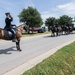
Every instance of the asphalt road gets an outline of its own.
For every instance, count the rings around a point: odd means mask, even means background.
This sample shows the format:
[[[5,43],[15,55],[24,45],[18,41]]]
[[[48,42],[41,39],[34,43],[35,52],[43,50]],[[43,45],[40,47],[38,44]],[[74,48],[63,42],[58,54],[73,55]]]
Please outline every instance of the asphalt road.
[[[20,52],[16,51],[15,44],[16,43],[12,43],[11,41],[8,41],[0,40],[0,75],[2,75],[7,72],[24,63],[40,55],[45,52],[46,52],[62,44],[70,41],[75,39],[75,34],[72,34],[68,35],[64,35],[57,37],[50,37],[50,35],[39,36],[31,37],[22,38],[21,41],[21,46],[22,52]]]

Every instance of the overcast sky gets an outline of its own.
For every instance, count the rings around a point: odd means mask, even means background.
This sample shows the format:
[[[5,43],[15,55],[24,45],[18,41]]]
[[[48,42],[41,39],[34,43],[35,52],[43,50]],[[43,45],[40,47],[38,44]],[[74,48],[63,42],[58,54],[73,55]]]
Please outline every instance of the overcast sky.
[[[37,8],[37,9],[41,14],[41,15],[44,22],[46,18],[51,17],[56,17],[57,18],[62,15],[68,15],[72,17],[74,17],[75,15],[75,0],[0,0],[0,27],[4,27],[5,25],[5,14],[6,12],[10,12],[14,19],[13,24],[19,25],[19,23],[20,25],[18,16],[19,14],[22,10],[23,9],[29,7],[27,6],[31,6]]]

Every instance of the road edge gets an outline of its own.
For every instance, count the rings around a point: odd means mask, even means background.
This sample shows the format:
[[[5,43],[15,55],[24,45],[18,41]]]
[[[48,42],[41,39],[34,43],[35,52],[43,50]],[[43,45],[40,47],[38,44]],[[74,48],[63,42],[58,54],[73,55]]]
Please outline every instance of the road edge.
[[[2,75],[20,75],[24,73],[26,71],[33,67],[37,64],[41,62],[45,59],[52,55],[53,54],[61,48],[64,47],[64,46],[69,44],[75,41],[75,39],[68,42],[64,43],[63,44],[52,49],[36,57],[25,63],[15,68],[10,71],[9,71],[6,73]]]

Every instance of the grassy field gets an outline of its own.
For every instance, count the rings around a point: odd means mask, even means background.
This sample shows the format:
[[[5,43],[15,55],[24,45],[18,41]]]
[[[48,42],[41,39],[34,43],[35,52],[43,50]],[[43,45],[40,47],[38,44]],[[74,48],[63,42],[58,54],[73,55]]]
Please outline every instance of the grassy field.
[[[42,35],[46,34],[50,34],[50,32],[38,33],[34,32],[36,33],[29,33],[31,34],[23,33],[23,37],[34,36]]]
[[[48,58],[44,60],[33,68],[27,71],[23,74],[21,75],[75,75],[75,42],[71,43],[71,44],[66,46],[59,50],[54,54]]]

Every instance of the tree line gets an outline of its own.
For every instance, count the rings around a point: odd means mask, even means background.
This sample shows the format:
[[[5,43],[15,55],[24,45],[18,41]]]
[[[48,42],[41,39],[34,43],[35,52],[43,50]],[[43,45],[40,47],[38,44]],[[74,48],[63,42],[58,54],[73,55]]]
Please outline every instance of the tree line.
[[[37,9],[32,7],[28,7],[28,8],[22,10],[18,16],[20,20],[20,22],[26,23],[28,26],[33,28],[34,27],[40,27],[43,23],[43,21],[41,15]],[[58,17],[58,19],[54,17],[50,17],[46,19],[45,24],[47,26],[54,26],[56,24],[63,25],[64,26],[66,24],[73,26],[74,25],[73,22],[73,18],[67,15],[62,15],[62,17],[61,15],[59,19]]]

